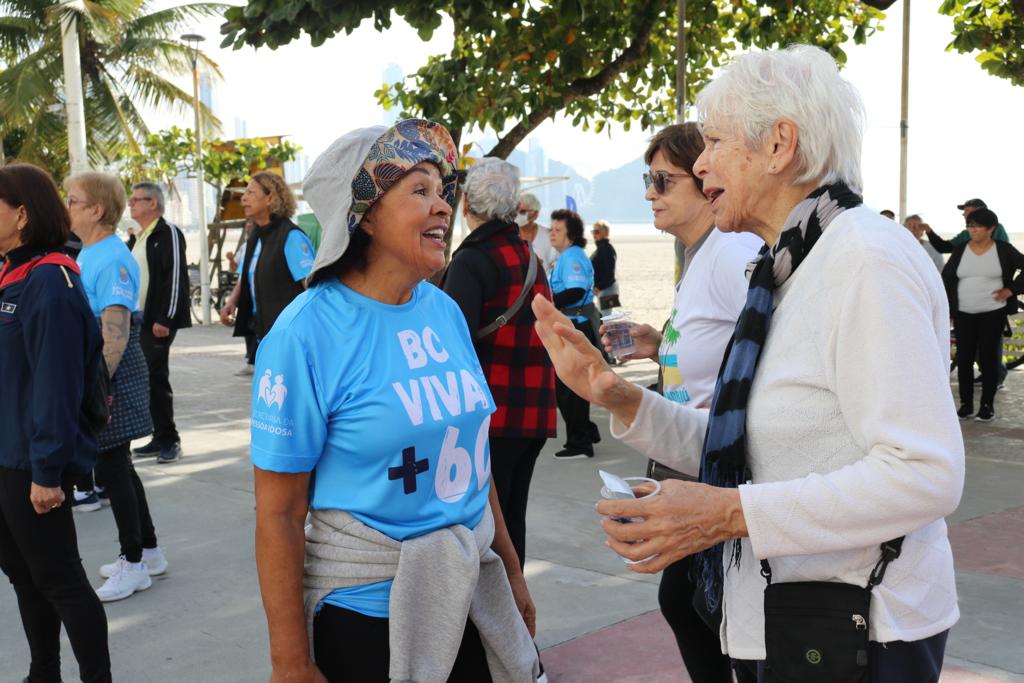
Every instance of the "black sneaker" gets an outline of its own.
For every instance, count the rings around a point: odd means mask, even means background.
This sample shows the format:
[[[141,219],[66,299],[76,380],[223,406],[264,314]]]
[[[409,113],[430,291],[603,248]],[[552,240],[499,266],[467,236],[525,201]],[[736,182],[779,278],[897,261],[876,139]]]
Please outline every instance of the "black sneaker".
[[[182,455],[182,451],[180,443],[174,443],[161,449],[156,459],[157,464],[165,464],[174,462],[180,459]]]
[[[592,451],[589,452],[578,448],[565,448],[558,451],[552,456],[557,460],[565,460],[589,458],[595,457]]]
[[[992,406],[988,405],[982,405],[974,419],[983,422],[991,422],[994,418],[994,411]]]
[[[133,454],[138,457],[150,457],[158,455],[162,449],[160,444],[152,439],[149,443],[133,450]]]
[[[970,419],[974,414],[974,410],[973,406],[967,404],[963,404],[957,412],[958,417],[962,420]]]

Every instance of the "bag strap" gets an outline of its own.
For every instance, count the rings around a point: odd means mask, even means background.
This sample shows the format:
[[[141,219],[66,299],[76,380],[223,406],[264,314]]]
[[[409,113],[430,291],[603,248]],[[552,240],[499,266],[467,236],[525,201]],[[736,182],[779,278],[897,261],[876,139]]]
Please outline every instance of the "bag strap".
[[[476,338],[480,339],[487,336],[507,324],[512,317],[517,313],[523,304],[527,295],[532,289],[536,280],[538,258],[534,253],[528,242],[526,242],[527,247],[530,259],[523,287],[517,298],[507,310],[497,317],[494,321],[477,331]]]
[[[44,265],[56,265],[62,268],[69,287],[73,287],[65,269],[69,269],[77,275],[80,275],[80,270],[76,262],[65,254],[57,252],[52,252],[33,259],[15,268],[10,268],[8,261],[0,271],[0,289],[4,288],[26,279],[37,266]]]
[[[882,582],[885,573],[889,564],[900,556],[903,542],[906,537],[900,537],[880,544],[881,556],[870,574],[866,588],[869,591]],[[770,586],[772,582],[772,572],[769,564],[767,560],[761,560],[761,575]]]

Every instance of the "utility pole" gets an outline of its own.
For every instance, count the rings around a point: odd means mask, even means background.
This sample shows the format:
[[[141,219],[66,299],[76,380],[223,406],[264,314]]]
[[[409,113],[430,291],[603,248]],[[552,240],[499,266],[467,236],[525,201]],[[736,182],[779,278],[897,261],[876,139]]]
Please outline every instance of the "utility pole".
[[[198,62],[199,43],[206,38],[197,34],[186,34],[181,36],[181,40],[189,44],[192,49],[191,56],[194,96],[195,144],[196,144],[195,165],[200,253],[200,282],[202,305],[202,322],[206,325],[211,324],[211,308],[209,255],[205,203],[205,189],[203,155],[203,140],[200,116],[200,108]]]
[[[900,154],[899,207],[898,215],[900,223],[904,223],[907,213],[907,177],[908,155],[908,132],[909,104],[908,100],[909,84],[909,58],[910,24],[911,0],[904,0],[903,5],[902,65],[901,84]]]
[[[86,147],[86,135],[79,39],[77,29],[77,12],[83,9],[82,0],[69,0],[60,4],[67,10],[62,20],[62,39],[64,78],[64,94],[70,171],[74,173],[88,170],[89,166]]]

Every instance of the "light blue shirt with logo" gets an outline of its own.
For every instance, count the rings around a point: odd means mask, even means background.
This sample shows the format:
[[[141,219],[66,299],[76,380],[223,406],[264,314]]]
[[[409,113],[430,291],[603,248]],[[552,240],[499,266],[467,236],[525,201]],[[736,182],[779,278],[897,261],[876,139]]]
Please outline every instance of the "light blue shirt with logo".
[[[308,236],[301,230],[291,229],[286,239],[284,249],[286,262],[293,280],[298,281],[308,276],[311,271],[315,258],[315,251]],[[256,269],[262,249],[262,241],[257,239],[254,249],[247,276],[249,281],[252,302],[253,312],[257,310],[256,298],[255,275]],[[240,270],[243,264],[239,264]]]
[[[115,235],[111,235],[81,250],[77,258],[77,262],[81,271],[81,278],[88,301],[94,315],[98,317],[104,309],[116,305],[122,306],[130,312],[139,311],[140,268],[137,262],[122,240]]]
[[[572,308],[579,308],[593,301],[594,274],[592,265],[584,250],[580,247],[574,245],[569,247],[559,255],[549,279],[552,293],[556,294],[568,289],[581,288],[585,291],[582,298],[567,307]],[[585,315],[568,316],[579,323],[587,320]]]
[[[390,305],[367,298],[335,280],[317,285],[297,297],[284,311],[258,349],[252,401],[251,460],[260,469],[278,472],[313,472],[310,499],[311,509],[343,509],[371,527],[399,541],[453,525],[477,526],[487,504],[490,478],[489,421],[495,407],[461,310],[442,290],[421,281],[406,304]],[[324,601],[328,603],[375,617],[387,617],[390,580],[359,587],[334,590]]]

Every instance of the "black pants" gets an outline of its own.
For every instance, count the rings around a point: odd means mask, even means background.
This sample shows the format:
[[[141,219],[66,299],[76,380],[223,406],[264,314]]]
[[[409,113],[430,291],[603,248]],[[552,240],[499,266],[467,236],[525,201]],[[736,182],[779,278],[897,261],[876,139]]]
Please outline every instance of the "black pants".
[[[61,506],[45,514],[37,514],[30,502],[31,472],[0,467],[0,566],[14,588],[31,655],[29,679],[32,683],[52,683],[60,681],[60,630],[63,623],[80,668],[81,680],[87,683],[105,683],[111,681],[106,614],[87,578],[80,559],[71,505],[72,485],[69,476],[63,487],[67,499]]]
[[[105,483],[118,532],[121,553],[130,562],[140,562],[143,548],[157,548],[157,539],[148,506],[144,487],[133,466],[129,443],[99,453],[96,465],[97,478]]]
[[[314,657],[317,666],[330,683],[372,683],[389,681],[389,649],[388,619],[372,617],[324,603],[315,619],[313,627]],[[462,642],[452,671],[448,679],[449,683],[490,683],[491,678],[480,636],[472,622],[467,620]]]
[[[722,654],[719,634],[711,629],[697,613],[693,606],[695,587],[690,577],[692,557],[687,557],[670,565],[663,571],[658,594],[658,598],[662,613],[672,630],[685,666],[694,683],[733,683],[731,661],[727,655]]]
[[[160,338],[153,336],[151,326],[143,326],[140,337],[140,343],[149,369],[150,411],[154,428],[153,440],[162,446],[168,446],[180,442],[174,419],[173,392],[169,379],[169,352],[177,331],[172,329],[168,337]]]
[[[957,342],[957,368],[960,400],[962,404],[973,406],[973,359],[977,358],[981,370],[982,386],[981,405],[993,406],[999,376],[998,372],[1002,343],[1002,332],[1006,318],[1005,310],[1000,310],[978,314],[968,314],[957,311],[954,317],[954,326]]]
[[[244,337],[246,348],[246,360],[249,365],[254,365],[258,344],[258,340],[254,332],[249,332],[244,335]]]
[[[948,634],[948,630],[927,638],[911,642],[895,641],[883,644],[875,642],[869,642],[869,680],[873,683],[938,683],[940,677]],[[757,681],[762,681],[764,677],[764,662],[744,661],[737,661],[737,675],[745,668],[745,676],[751,676],[756,671]]]
[[[558,408],[566,425],[566,438],[564,448],[578,450],[586,453],[593,454],[593,444],[597,439],[597,427],[590,419],[590,406],[589,402],[575,394],[556,376],[556,400]],[[578,322],[574,320],[573,324],[576,329],[580,331],[593,343],[595,342],[592,327],[588,321]]]
[[[520,567],[524,566],[525,558],[526,518],[529,490],[536,461],[547,438],[516,438],[490,437],[490,452],[493,483],[508,532],[519,559]]]

